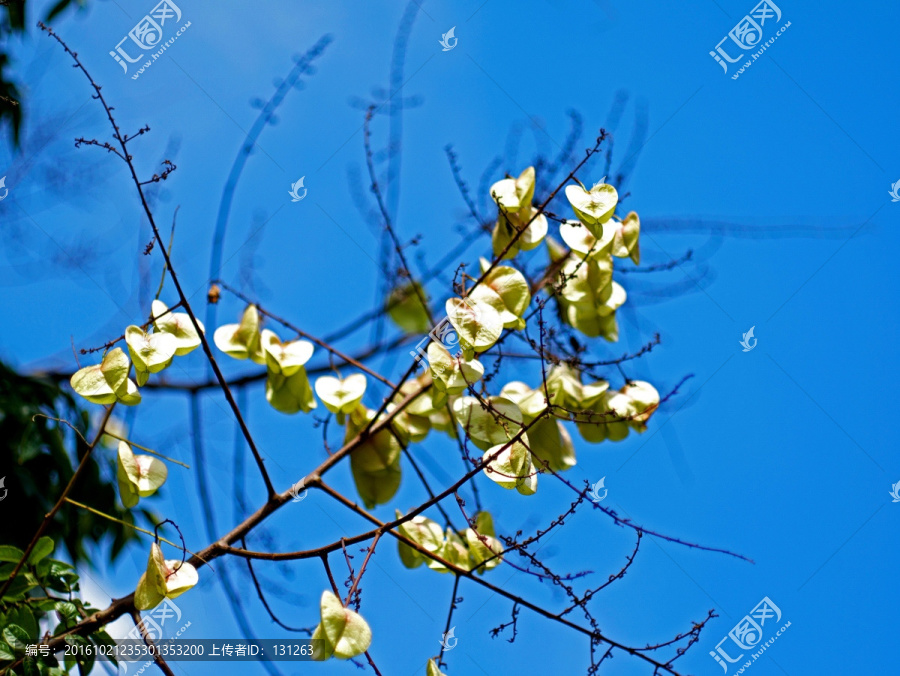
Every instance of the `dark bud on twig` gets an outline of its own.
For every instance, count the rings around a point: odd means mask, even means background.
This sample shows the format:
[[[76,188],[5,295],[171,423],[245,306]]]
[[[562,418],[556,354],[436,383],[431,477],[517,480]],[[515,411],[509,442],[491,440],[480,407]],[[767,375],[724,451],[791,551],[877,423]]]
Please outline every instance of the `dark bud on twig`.
[[[217,304],[219,300],[221,295],[221,291],[219,286],[213,283],[208,290],[207,299],[208,303],[213,304]]]

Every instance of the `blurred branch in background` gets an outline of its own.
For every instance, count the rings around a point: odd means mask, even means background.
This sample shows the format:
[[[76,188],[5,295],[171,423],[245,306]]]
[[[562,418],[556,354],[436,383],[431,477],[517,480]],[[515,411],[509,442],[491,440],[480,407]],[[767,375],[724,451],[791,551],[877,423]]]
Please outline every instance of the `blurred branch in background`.
[[[18,148],[20,143],[20,134],[24,113],[21,93],[16,83],[17,78],[11,67],[12,59],[10,52],[10,38],[25,33],[26,15],[36,2],[24,0],[0,0],[0,127],[7,124],[14,147]],[[49,22],[60,15],[72,4],[82,8],[86,6],[86,0],[58,0],[47,12],[44,21]]]

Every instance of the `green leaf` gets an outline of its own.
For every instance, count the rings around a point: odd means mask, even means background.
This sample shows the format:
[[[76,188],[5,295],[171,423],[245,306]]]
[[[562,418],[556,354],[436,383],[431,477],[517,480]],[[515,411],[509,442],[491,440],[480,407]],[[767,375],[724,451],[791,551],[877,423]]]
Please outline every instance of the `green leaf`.
[[[2,631],[3,638],[13,649],[18,654],[24,653],[28,644],[33,642],[27,632],[21,627],[15,624],[8,624]]]
[[[660,400],[659,392],[651,384],[644,381],[631,381],[622,388],[622,393],[631,399],[634,412],[631,417],[632,427],[642,433],[646,428],[646,422],[659,406]]]
[[[329,411],[339,415],[352,412],[360,403],[366,391],[367,383],[365,375],[361,374],[352,374],[343,379],[331,376],[322,376],[317,379],[315,385],[315,392]]]
[[[249,358],[260,364],[265,364],[265,357],[261,348],[260,323],[259,314],[256,306],[251,304],[246,307],[239,324],[230,324],[219,327],[214,334],[214,342],[219,349],[234,358],[242,360]]]
[[[420,298],[424,298],[426,303],[430,300],[421,285],[416,282],[408,282],[393,289],[387,299],[388,314],[398,327],[408,334],[415,334],[426,333],[430,328],[430,320]]]
[[[22,664],[24,676],[40,676],[40,670],[38,661],[34,657],[26,656]]]
[[[186,355],[201,345],[201,338],[189,316],[185,313],[167,313],[168,307],[159,300],[154,300],[151,306],[152,317],[159,317],[154,321],[154,326],[157,332],[169,334],[176,339],[176,347],[175,356],[181,356]],[[203,324],[197,320],[200,331],[204,330]]]
[[[24,556],[24,552],[19,548],[9,545],[0,545],[0,561],[15,563],[18,563]]]
[[[606,380],[599,380],[589,385],[582,385],[579,373],[566,363],[561,363],[552,367],[547,374],[546,381],[551,403],[570,410],[580,410],[591,409],[603,396],[610,386]]]
[[[135,324],[127,327],[125,334],[127,347],[133,363],[137,372],[156,373],[161,371],[171,364],[178,347],[178,342],[172,334],[166,333],[148,333]]]
[[[532,389],[525,383],[518,381],[512,381],[504,385],[499,396],[509,400],[518,406],[522,414],[524,424],[530,423],[532,420],[543,412],[547,405],[545,395],[542,387]]]
[[[480,381],[484,373],[484,367],[476,358],[466,359],[464,355],[454,357],[442,344],[432,341],[427,348],[427,355],[434,387],[450,396],[462,393],[471,385]],[[427,401],[426,397],[421,397],[416,401],[423,400]]]
[[[498,555],[504,550],[502,544],[496,539],[492,517],[489,512],[483,511],[475,514],[475,529],[467,528],[465,532],[466,541],[468,546],[471,563],[471,568],[475,569],[482,574],[486,571],[494,568],[501,563],[503,558]],[[485,561],[484,565],[478,566]]]
[[[32,604],[32,605],[42,612],[47,612],[54,611],[55,607],[56,601],[52,599],[45,599]]]
[[[600,231],[600,237],[595,236],[591,230],[577,220],[568,220],[560,224],[560,234],[564,242],[573,251],[584,257],[595,258],[609,254],[616,231],[616,224],[609,221],[594,229]]]
[[[442,528],[435,522],[422,515],[418,515],[412,519],[399,525],[398,529],[399,533],[428,551],[438,554],[444,546],[444,534]],[[402,562],[406,568],[416,568],[426,561],[426,557],[419,552],[402,541],[398,541],[398,551]],[[399,519],[402,515],[397,509],[396,515]],[[427,563],[431,564],[433,560],[427,558]]]
[[[20,607],[10,609],[5,615],[5,619],[0,615],[0,624],[14,624],[19,626],[26,632],[28,636],[36,639],[39,635],[39,627],[36,619],[35,614],[29,606],[18,606]],[[30,606],[34,607],[37,604],[30,602]]]
[[[95,644],[99,646],[104,646],[113,650],[106,651],[108,658],[115,666],[119,663],[114,656],[115,652],[116,641],[103,629],[89,635],[90,640]]]
[[[477,352],[482,352],[487,350],[497,342],[503,330],[503,322],[499,313],[496,309],[483,300],[473,299],[450,298],[446,302],[445,307],[448,319],[456,330],[461,343]]]
[[[272,373],[277,373],[289,377],[299,372],[311,357],[314,350],[312,343],[305,340],[297,340],[284,342],[272,331],[267,329],[262,331],[261,342],[267,368]]]
[[[531,207],[534,193],[536,176],[534,167],[530,166],[523,171],[517,179],[507,178],[492,184],[490,191],[491,197],[497,204],[501,211],[514,213],[527,212]]]
[[[614,281],[612,283],[612,292],[607,300],[602,305],[598,306],[597,311],[600,316],[607,316],[612,314],[627,301],[627,295],[623,287]]]
[[[531,447],[537,457],[546,462],[550,470],[557,471],[565,471],[576,465],[576,460],[574,446],[567,430],[559,421],[552,418],[544,418],[530,428],[528,434],[531,441]],[[539,468],[543,467],[539,461],[534,464]]]
[[[196,585],[199,579],[197,572],[192,564],[178,560],[164,560],[161,549],[158,544],[152,543],[146,571],[140,579],[135,594],[135,607],[139,610],[145,610],[155,607],[165,598],[176,598]]]
[[[370,508],[388,502],[394,495],[400,486],[401,478],[400,458],[401,450],[400,444],[389,429],[383,429],[373,435],[368,436],[350,455],[350,467],[357,490],[366,507]],[[374,412],[360,407],[350,414],[345,437],[348,441],[356,436],[374,416]]]
[[[476,446],[482,450],[507,442],[521,429],[523,418],[521,411],[513,402],[502,397],[491,397],[487,400],[492,410],[488,410],[478,399],[468,396],[463,396],[453,402],[452,409],[456,419]]]
[[[527,251],[536,248],[546,236],[548,231],[548,221],[544,214],[530,208],[528,212],[520,215],[508,214],[501,214],[496,223],[492,232],[492,249],[495,256],[499,256],[516,236],[515,242],[503,257],[505,259],[510,259],[515,257],[519,250]],[[517,236],[518,231],[523,233]]]
[[[50,569],[50,574],[55,576],[59,576],[69,572],[74,571],[74,567],[66,562],[50,559],[51,568]]]
[[[640,250],[639,246],[640,224],[638,215],[632,210],[621,223],[615,223],[614,236],[612,250],[612,255],[622,258],[629,256],[636,265],[640,263]]]
[[[187,591],[197,584],[199,577],[197,572],[194,566],[187,562],[182,563],[180,559],[178,560],[165,560],[167,574],[166,583],[166,594],[167,598],[174,599]]]
[[[73,390],[89,402],[104,405],[113,404],[117,399],[116,394],[109,385],[101,370],[100,364],[79,369],[70,379],[70,384]]]
[[[54,607],[63,626],[67,629],[77,624],[80,618],[77,607],[73,603],[62,601],[56,602]]]
[[[136,486],[137,468],[137,463],[134,455],[131,451],[130,446],[124,442],[120,442],[117,457],[117,482],[121,501],[123,506],[130,509],[138,504],[140,497]]]
[[[426,676],[445,676],[445,674],[440,671],[434,659],[430,658],[426,666]]]
[[[445,561],[455,567],[465,570],[471,570],[471,564],[469,552],[465,544],[458,534],[448,528],[446,531],[444,545],[440,552],[440,557]],[[451,569],[437,561],[429,560],[428,564],[430,568],[439,572],[449,572]]]
[[[300,411],[307,413],[311,410],[317,408],[317,403],[312,392],[305,369],[301,367],[299,371],[288,377],[269,371],[266,383],[266,399],[274,409],[287,414],[294,414]]]
[[[475,291],[476,292],[483,288],[489,288],[500,298],[505,312],[501,314],[505,328],[516,328],[521,323],[521,319],[531,300],[531,295],[529,285],[523,274],[511,266],[498,266],[493,269]]]
[[[38,540],[29,556],[28,561],[28,565],[35,565],[54,551],[55,545],[52,539],[47,536],[43,536]]]
[[[531,453],[526,445],[528,441],[527,436],[523,434],[519,441],[509,444],[500,444],[491,448],[485,452],[483,459],[486,465],[483,471],[489,478],[500,486],[507,489],[515,489],[523,495],[531,495],[536,492],[537,484],[537,472],[534,466]]]
[[[590,191],[585,190],[582,186],[570,185],[566,187],[565,194],[576,215],[591,231],[594,237],[602,238],[602,228],[599,227],[613,215],[618,201],[618,193],[614,187],[601,181],[595,185]]]
[[[320,603],[321,620],[313,635],[314,645],[313,660],[325,660],[332,656],[342,659],[349,659],[364,653],[371,644],[372,634],[368,625],[358,613],[343,606],[337,596],[329,591],[323,591]]]
[[[78,635],[69,635],[65,637],[65,641],[74,646],[78,646],[78,650],[74,651],[77,656],[74,661],[78,665],[80,675],[87,676],[94,667],[95,659],[91,644],[85,637]],[[69,664],[69,658],[67,657],[66,661],[67,667]]]
[[[118,401],[126,405],[135,405],[141,402],[141,397],[134,383],[127,377],[130,366],[128,358],[121,348],[114,348],[105,355],[100,365],[96,365],[83,368],[76,372],[70,379],[70,384],[74,391],[92,403],[107,405]]]
[[[39,565],[49,562],[50,566],[47,575],[47,585],[55,591],[68,592],[73,589],[77,589],[78,576],[71,565],[63,562],[51,559],[47,559]]]
[[[4,641],[0,641],[0,661],[13,661],[16,659],[16,655],[11,646],[10,646]]]
[[[392,445],[388,438],[394,439],[389,432],[383,430],[376,434],[372,441],[365,442],[351,453],[350,465],[357,491],[367,508],[386,503],[394,496],[399,488],[402,476],[399,459],[399,444],[397,448],[398,452],[394,460],[389,460],[393,453],[388,447]]]
[[[147,610],[155,607],[166,597],[166,568],[160,546],[153,542],[149,555],[146,570],[139,581],[135,593],[134,601],[136,610]]]
[[[160,459],[147,455],[134,455],[128,443],[120,440],[118,450],[117,461],[117,479],[122,502],[125,507],[131,508],[138,504],[139,498],[152,496],[167,479],[167,467]]]
[[[106,353],[101,363],[101,371],[111,389],[116,393],[117,397],[121,397],[127,395],[128,391],[128,374],[130,366],[130,362],[124,351],[120,348],[116,347]]]
[[[20,573],[9,585],[3,596],[3,600],[10,601],[18,601],[23,599],[28,591],[37,586],[36,582],[20,572]]]

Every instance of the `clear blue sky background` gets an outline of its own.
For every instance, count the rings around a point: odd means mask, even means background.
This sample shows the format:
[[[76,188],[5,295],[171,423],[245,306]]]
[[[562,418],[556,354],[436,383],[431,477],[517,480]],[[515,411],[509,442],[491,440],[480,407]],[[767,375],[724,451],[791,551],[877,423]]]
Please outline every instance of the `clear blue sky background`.
[[[578,445],[577,482],[606,477],[607,504],[651,529],[749,556],[755,564],[647,538],[631,572],[594,602],[603,632],[624,643],[667,640],[713,609],[719,614],[679,666],[687,674],[721,674],[708,652],[765,595],[776,603],[793,625],[750,670],[753,675],[887,673],[896,666],[900,506],[887,493],[900,478],[895,414],[898,218],[887,191],[898,178],[896,36],[900,7],[883,3],[779,3],[790,28],[735,82],[707,54],[754,3],[742,0],[640,3],[576,0],[425,0],[409,44],[403,95],[421,97],[424,105],[406,112],[398,227],[404,239],[423,234],[421,249],[432,262],[458,241],[453,227],[466,216],[441,148],[452,141],[473,189],[483,168],[506,148],[509,129],[526,124],[522,151],[503,168],[521,170],[538,142],[553,150],[566,137],[568,108],[582,112],[589,135],[605,122],[617,89],[632,95],[620,125],[616,157],[622,162],[636,108],[646,106],[650,120],[627,202],[647,223],[641,245],[650,264],[694,250],[701,262],[655,276],[622,276],[633,309],[621,315],[622,340],[599,355],[616,355],[661,332],[662,346],[627,371],[666,390],[689,372],[695,376],[650,424],[649,432],[615,445]],[[347,102],[385,86],[401,3],[179,2],[192,27],[135,82],[106,54],[154,3],[90,1],[87,11],[55,24],[104,88],[126,132],[148,124],[154,131],[133,143],[139,166],[148,176],[166,156],[179,166],[160,192],[157,214],[166,227],[179,205],[174,261],[199,307],[206,290],[209,242],[226,173],[256,114],[249,100],[268,97],[297,54],[328,32],[335,38],[303,91],[292,92],[262,137],[236,193],[222,276],[238,284],[242,261],[256,265],[256,291],[264,304],[314,334],[325,335],[372,305],[378,240],[352,203],[347,167],[362,168],[362,113]],[[150,237],[121,164],[97,149],[73,149],[75,136],[108,138],[106,123],[83,80],[57,46],[33,29],[18,50],[29,106],[24,153],[1,155],[11,197],[0,204],[5,256],[0,262],[0,311],[7,321],[0,357],[28,369],[73,367],[70,347],[99,345],[144,317],[158,278],[158,257],[139,297],[141,250]],[[386,675],[420,675],[443,630],[452,579],[400,566],[393,544],[384,543],[363,581],[363,611],[374,629],[373,656]],[[488,630],[509,618],[510,603],[463,580],[455,623],[459,644],[449,655],[449,674],[584,673],[588,652],[584,638],[522,610],[516,644],[489,638]],[[321,433],[307,416],[287,417],[268,409],[260,385],[249,391],[249,422],[282,489],[322,459]],[[583,510],[540,551],[559,572],[595,571],[597,581],[620,568],[634,540],[602,514]],[[313,547],[362,528],[359,520],[315,493],[272,520],[269,532],[283,550]],[[204,400],[207,463],[220,533],[236,521],[232,481],[233,422],[221,397]],[[185,399],[149,391],[133,422],[132,438],[191,462],[190,437]],[[270,581],[290,576],[271,602],[286,623],[315,625],[318,596],[327,583],[316,561],[276,567],[260,562],[257,569]],[[502,532],[542,525],[568,505],[569,495],[547,478],[531,500],[481,482]],[[203,569],[199,588],[179,600],[192,637],[241,637],[210,569]],[[192,549],[207,544],[192,472],[172,466],[169,483],[150,504],[180,523]],[[86,571],[88,592],[98,606],[131,591],[146,562],[146,549],[134,549],[109,570]],[[558,610],[566,601],[555,591],[501,565],[489,579]],[[417,451],[436,486],[447,485],[461,466],[445,442],[431,440]],[[218,562],[230,571],[258,636],[285,636],[265,615],[237,562]],[[284,664],[283,673],[356,673],[352,664]],[[407,466],[407,481],[383,517],[422,500]],[[169,372],[173,379],[203,379],[205,372],[199,351]],[[248,673],[242,666],[180,663],[178,674]],[[662,224],[695,217],[733,225],[722,234]],[[603,674],[649,674],[640,662],[619,654]],[[303,202],[290,204],[287,190],[302,175],[310,194]],[[759,346],[744,354],[737,341],[753,325]],[[438,40],[455,25],[458,47],[442,53]],[[241,307],[227,298],[219,313],[230,322]],[[264,496],[253,476],[247,486],[251,506]],[[353,491],[346,468],[334,472],[337,486]],[[340,346],[353,351],[370,337],[363,331]],[[386,137],[386,117],[374,129],[379,147]],[[228,373],[247,373],[248,365],[231,362]]]

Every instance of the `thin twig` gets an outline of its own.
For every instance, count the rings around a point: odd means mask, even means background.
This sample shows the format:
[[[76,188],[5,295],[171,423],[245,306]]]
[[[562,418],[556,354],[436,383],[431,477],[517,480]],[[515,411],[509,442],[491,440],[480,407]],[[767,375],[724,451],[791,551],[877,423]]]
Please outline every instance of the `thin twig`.
[[[139,629],[145,643],[153,656],[153,660],[155,663],[166,676],[176,676],[161,655],[159,650],[154,649],[155,644],[143,622],[138,611],[134,610],[130,614],[135,624]]]

